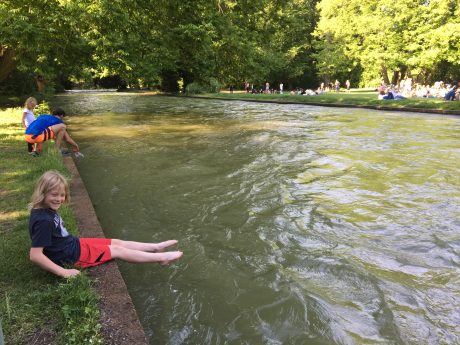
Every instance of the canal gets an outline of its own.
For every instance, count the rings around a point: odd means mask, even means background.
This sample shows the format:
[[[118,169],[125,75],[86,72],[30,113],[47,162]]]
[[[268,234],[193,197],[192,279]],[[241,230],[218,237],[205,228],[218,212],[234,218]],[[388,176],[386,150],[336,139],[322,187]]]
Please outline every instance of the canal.
[[[156,242],[176,238],[185,256],[171,266],[120,264],[120,268],[151,344],[309,344],[460,344],[460,117],[412,113],[181,98],[124,93],[82,93],[57,96],[56,102],[72,115],[66,120],[85,157],[76,162],[107,237]]]

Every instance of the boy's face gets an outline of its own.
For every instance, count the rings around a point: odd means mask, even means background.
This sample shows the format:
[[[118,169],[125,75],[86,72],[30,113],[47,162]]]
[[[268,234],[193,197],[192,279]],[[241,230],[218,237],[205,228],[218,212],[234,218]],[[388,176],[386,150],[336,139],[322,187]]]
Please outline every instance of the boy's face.
[[[65,200],[66,196],[66,192],[64,186],[60,186],[51,190],[47,193],[46,193],[44,201],[45,206],[57,211]]]

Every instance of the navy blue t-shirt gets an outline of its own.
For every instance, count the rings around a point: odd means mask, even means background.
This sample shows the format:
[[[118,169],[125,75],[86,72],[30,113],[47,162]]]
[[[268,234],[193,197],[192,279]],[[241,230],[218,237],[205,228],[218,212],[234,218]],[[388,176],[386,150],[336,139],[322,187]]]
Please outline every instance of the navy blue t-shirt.
[[[57,212],[50,208],[39,208],[37,209],[32,209],[31,212],[29,222],[29,231],[32,242],[32,247],[43,247],[44,249],[43,253],[52,261],[59,265],[72,265],[79,259],[80,253],[80,247],[79,238],[74,236],[70,235],[64,226],[64,222]]]

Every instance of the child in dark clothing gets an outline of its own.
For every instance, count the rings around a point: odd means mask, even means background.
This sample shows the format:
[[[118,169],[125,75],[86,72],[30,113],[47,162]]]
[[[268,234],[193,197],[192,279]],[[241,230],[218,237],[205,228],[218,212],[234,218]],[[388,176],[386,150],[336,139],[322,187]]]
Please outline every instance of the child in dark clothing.
[[[44,269],[62,277],[69,277],[77,275],[81,272],[75,268],[63,268],[69,265],[79,268],[95,266],[117,258],[133,263],[157,262],[164,266],[184,255],[179,251],[163,252],[164,249],[177,243],[176,239],[158,243],[146,243],[103,238],[80,238],[70,235],[64,226],[63,221],[57,212],[61,205],[69,201],[69,188],[66,179],[56,171],[47,171],[38,180],[30,205],[31,213],[29,221],[29,231],[32,242],[30,253],[30,260]]]

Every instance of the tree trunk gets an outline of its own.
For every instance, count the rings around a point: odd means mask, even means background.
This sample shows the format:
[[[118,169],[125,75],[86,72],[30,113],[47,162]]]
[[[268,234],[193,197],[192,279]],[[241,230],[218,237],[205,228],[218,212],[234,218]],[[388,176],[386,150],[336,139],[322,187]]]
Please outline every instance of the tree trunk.
[[[393,85],[397,85],[399,81],[399,71],[395,71],[393,72],[392,83]]]
[[[174,93],[179,91],[179,88],[178,81],[180,78],[177,72],[178,71],[167,70],[161,72],[161,87],[163,91],[168,92],[174,92]],[[186,86],[185,84],[184,87]]]
[[[36,79],[37,89],[39,93],[44,93],[46,85],[46,82],[43,76],[40,75],[36,77]]]
[[[0,47],[0,82],[4,81],[14,70],[17,65],[18,61],[15,60],[15,54],[14,50],[6,48]]]
[[[383,80],[386,85],[390,84],[386,67],[382,65],[381,68],[381,76]]]

